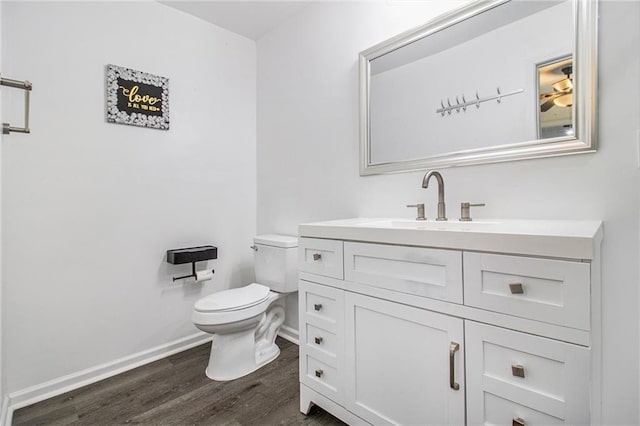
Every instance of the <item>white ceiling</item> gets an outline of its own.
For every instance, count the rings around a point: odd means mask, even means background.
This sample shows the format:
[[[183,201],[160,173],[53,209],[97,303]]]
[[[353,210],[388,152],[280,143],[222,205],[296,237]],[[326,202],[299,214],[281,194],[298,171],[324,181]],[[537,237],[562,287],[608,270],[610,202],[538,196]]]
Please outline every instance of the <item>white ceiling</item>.
[[[254,40],[258,39],[265,34],[305,8],[313,0],[276,1],[212,0],[160,0],[161,3],[200,18],[211,23]]]

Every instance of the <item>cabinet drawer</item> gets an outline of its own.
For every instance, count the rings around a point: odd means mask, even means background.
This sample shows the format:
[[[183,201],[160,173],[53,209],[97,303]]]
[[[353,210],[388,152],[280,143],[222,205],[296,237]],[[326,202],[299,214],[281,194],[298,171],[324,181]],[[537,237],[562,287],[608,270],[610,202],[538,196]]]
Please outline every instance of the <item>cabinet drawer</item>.
[[[589,366],[590,352],[588,348],[465,320],[465,327],[468,415],[470,424],[482,424],[491,423],[490,418],[497,419],[510,420],[513,414],[527,421],[523,413],[526,411],[530,421],[525,424],[534,424],[532,413],[541,413],[541,419],[546,420],[543,414],[570,424],[584,424],[589,422]],[[504,418],[491,411],[490,407],[503,407],[507,414]],[[512,411],[515,406],[528,407],[523,411]]]
[[[345,254],[345,280],[404,293],[454,302],[462,304],[462,254],[458,251],[362,243],[345,242],[344,248]]]
[[[339,279],[343,279],[343,242],[335,240],[308,238],[302,237],[298,239],[299,247],[299,270],[302,271],[330,277]]]
[[[308,323],[306,323],[306,334],[305,332],[306,338],[305,342],[307,350],[325,355],[328,359],[333,360],[333,364],[335,365],[335,361],[338,351],[338,337],[333,333]]]
[[[342,326],[344,315],[343,291],[330,287],[320,285],[300,280],[299,283],[299,309],[302,310],[300,319],[301,323],[301,328],[306,326],[304,324],[309,323],[334,333],[336,333],[338,326]]]
[[[485,414],[484,419],[477,424],[493,425],[515,426],[519,424],[530,425],[562,425],[566,423],[561,419],[530,408],[525,406],[489,393],[484,393]]]
[[[306,281],[299,280],[299,299],[300,319],[299,324],[300,336],[300,349],[299,368],[300,381],[313,389],[334,400],[340,400],[344,386],[341,376],[344,372],[344,291],[342,290]]]
[[[464,297],[466,305],[526,318],[586,330],[590,330],[590,264],[587,263],[468,252],[464,252]]]
[[[340,391],[340,379],[336,368],[306,353],[303,363],[301,361],[301,368],[305,368],[301,372],[301,382],[324,395],[330,398],[334,398]]]

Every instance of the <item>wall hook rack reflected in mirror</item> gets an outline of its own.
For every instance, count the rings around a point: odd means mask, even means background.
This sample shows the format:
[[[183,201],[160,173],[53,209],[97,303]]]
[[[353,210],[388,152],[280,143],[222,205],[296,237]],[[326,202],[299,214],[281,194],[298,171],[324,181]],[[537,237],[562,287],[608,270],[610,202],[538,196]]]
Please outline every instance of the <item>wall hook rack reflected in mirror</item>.
[[[452,109],[459,113],[461,108],[466,113],[466,107],[470,105],[475,105],[478,109],[481,103],[493,100],[497,100],[500,104],[502,100],[505,97],[521,93],[525,90],[521,89],[514,90],[503,94],[498,86],[496,89],[497,94],[483,98],[480,98],[476,90],[476,99],[468,102],[463,94],[461,103],[456,95],[456,104],[452,105],[447,97],[448,103],[446,107],[441,99],[441,107],[435,111],[443,116],[447,113],[451,115]]]
[[[22,81],[4,78],[0,78],[0,86],[4,86],[25,90],[25,98],[24,123],[24,127],[14,127],[7,123],[2,123],[2,134],[8,134],[12,132],[23,133],[27,134],[30,133],[29,124],[30,95],[32,88],[32,83],[28,81]]]

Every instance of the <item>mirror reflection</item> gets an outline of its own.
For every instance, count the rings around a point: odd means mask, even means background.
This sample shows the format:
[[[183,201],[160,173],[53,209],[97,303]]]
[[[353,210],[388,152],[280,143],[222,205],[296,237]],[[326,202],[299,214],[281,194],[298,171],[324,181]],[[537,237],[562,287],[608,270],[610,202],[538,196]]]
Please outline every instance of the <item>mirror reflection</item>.
[[[574,73],[580,70],[574,63],[576,40],[577,4],[573,0],[529,1],[480,2],[425,26],[413,33],[408,33],[361,53],[361,86],[363,162],[361,174],[415,169],[422,165],[443,166],[494,161],[504,154],[504,147],[534,146],[564,138],[576,141],[576,107],[574,103]],[[593,149],[590,145],[577,141],[576,149]]]
[[[538,87],[540,106],[538,121],[539,125],[538,134],[540,139],[567,136],[573,136],[573,78],[572,73],[574,60],[570,57],[549,63],[538,65]]]

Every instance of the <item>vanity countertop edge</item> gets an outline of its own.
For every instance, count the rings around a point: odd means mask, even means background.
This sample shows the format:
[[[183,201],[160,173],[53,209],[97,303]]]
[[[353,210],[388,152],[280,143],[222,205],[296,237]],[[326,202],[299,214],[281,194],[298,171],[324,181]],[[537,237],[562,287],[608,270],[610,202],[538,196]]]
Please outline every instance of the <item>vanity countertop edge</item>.
[[[517,254],[522,255],[551,257],[590,261],[595,257],[602,238],[603,221],[593,220],[504,220],[484,221],[474,224],[464,225],[457,221],[437,223],[433,221],[420,222],[403,219],[352,218],[301,224],[299,226],[299,236],[303,237],[332,239],[437,248]],[[394,222],[402,223],[404,227],[393,226]],[[482,225],[489,222],[490,226]]]

